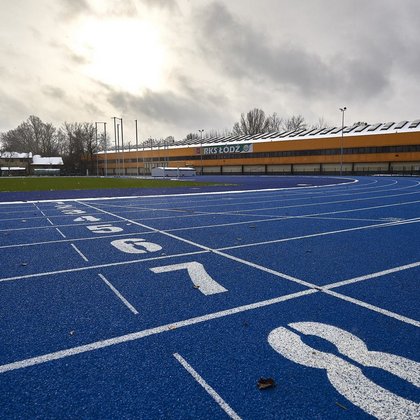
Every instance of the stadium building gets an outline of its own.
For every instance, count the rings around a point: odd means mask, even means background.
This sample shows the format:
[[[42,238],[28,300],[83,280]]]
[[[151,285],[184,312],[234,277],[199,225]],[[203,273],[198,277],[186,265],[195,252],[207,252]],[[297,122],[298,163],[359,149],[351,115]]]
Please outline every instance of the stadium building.
[[[144,143],[136,149],[116,148],[96,154],[98,172],[102,175],[149,175],[153,167],[193,167],[198,174],[325,174],[411,173],[420,174],[420,120],[358,125],[317,129],[307,129],[250,135],[175,141],[171,143],[162,141],[158,144]]]

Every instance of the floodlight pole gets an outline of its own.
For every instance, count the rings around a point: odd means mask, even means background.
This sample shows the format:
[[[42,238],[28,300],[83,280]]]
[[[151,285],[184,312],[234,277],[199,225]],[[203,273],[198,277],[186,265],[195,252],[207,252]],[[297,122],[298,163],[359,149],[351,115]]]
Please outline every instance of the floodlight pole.
[[[104,132],[105,150],[105,176],[109,175],[108,174],[107,165],[107,141],[106,124],[108,123],[104,122],[103,121],[104,127]]]
[[[98,121],[96,122],[95,123],[96,138],[97,156],[98,159],[98,144],[97,129],[97,125],[99,124],[103,124],[104,126],[104,132],[105,150],[105,176],[107,176],[107,144],[106,125],[107,124],[106,122]],[[98,174],[98,164],[97,166],[97,176]]]
[[[137,120],[135,120],[135,124],[136,142],[136,169],[137,177],[139,174],[139,165],[138,152],[139,154],[138,147],[138,129]]]
[[[200,153],[201,171],[202,176],[203,174],[203,150],[202,152],[203,135],[204,129],[200,129],[198,130],[200,133],[201,138],[200,143]]]
[[[125,170],[124,153],[124,147],[123,130],[123,119],[121,118],[119,118],[121,122],[121,135],[122,153],[122,161],[123,177],[125,174]]]
[[[118,171],[119,157],[118,158],[119,142],[117,146],[117,133],[116,118],[118,117],[112,117],[112,118],[114,122],[114,147],[116,156],[115,159],[115,175],[118,175]]]
[[[340,176],[342,176],[343,166],[343,144],[344,138],[343,140],[344,134],[344,121],[345,111],[348,109],[345,107],[341,108],[339,108],[342,113],[342,121],[341,140],[341,145],[340,150],[341,148],[340,155]]]
[[[120,146],[120,124],[117,123],[116,128],[117,126],[117,138],[118,152],[119,154]],[[120,164],[120,159],[118,161]]]
[[[98,160],[98,152],[99,154],[98,145],[98,141],[97,122],[95,122],[95,131],[96,149],[96,176],[98,176],[98,167],[99,169]]]
[[[114,121],[114,133],[116,144],[117,149],[116,151],[118,157],[119,149],[119,140],[120,126],[121,128],[121,141],[122,161],[122,167],[123,175],[125,174],[124,155],[124,149],[123,128],[123,119],[119,117],[111,117]],[[120,120],[121,124],[116,124],[116,120]],[[119,158],[117,160],[119,163]]]

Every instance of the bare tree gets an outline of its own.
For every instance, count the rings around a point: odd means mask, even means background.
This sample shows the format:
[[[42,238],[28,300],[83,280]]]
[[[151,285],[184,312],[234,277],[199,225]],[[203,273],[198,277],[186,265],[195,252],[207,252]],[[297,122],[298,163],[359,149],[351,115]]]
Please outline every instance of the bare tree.
[[[283,121],[282,117],[281,119],[275,111],[273,114],[267,117],[268,125],[268,131],[271,132],[275,132],[280,131],[282,126]]]
[[[199,137],[197,133],[190,133],[186,135],[186,140],[195,140],[199,138]]]
[[[86,168],[90,168],[92,174],[94,171],[94,163],[95,165],[94,155],[99,148],[96,142],[96,133],[94,124],[90,123],[71,123],[65,122],[62,130],[65,132],[67,144],[68,153],[64,160],[65,165],[67,170],[72,173],[85,173]]]
[[[239,136],[243,134],[240,123],[238,122],[236,122],[233,127],[232,130],[232,135]]]
[[[56,128],[51,123],[44,123],[39,117],[31,115],[26,121],[22,123],[16,128],[2,134],[1,137],[4,147],[11,151],[22,152],[29,152],[46,156],[53,156],[58,154],[59,147],[58,145],[59,139]]]
[[[286,131],[289,131],[301,129],[305,129],[307,125],[306,126],[305,120],[303,116],[299,114],[300,115],[290,117],[283,121],[282,126]]]
[[[241,134],[249,134],[251,135],[261,133],[268,131],[269,122],[266,118],[264,111],[255,107],[253,110],[249,111],[245,114],[242,113],[240,123]]]
[[[311,126],[311,128],[316,129],[321,129],[330,127],[330,124],[323,118],[325,117],[319,117],[317,123],[316,123]]]

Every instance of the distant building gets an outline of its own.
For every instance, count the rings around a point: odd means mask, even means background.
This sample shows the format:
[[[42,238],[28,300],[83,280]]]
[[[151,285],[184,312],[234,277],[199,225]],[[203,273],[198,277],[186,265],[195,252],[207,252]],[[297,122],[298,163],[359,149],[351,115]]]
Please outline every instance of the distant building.
[[[314,128],[247,135],[206,138],[192,138],[174,142],[129,150],[108,150],[95,155],[100,174],[111,175],[149,175],[154,167],[170,167],[174,168],[191,167],[199,174],[337,174],[400,173],[420,174],[420,119],[413,121],[408,121],[368,124],[362,123],[344,127]]]
[[[0,155],[0,176],[21,176],[29,174],[30,170],[30,162],[32,158],[32,153],[3,152]]]
[[[193,177],[197,174],[194,168],[186,167],[180,167],[182,168],[176,167],[155,167],[151,169],[151,175],[154,177],[172,177],[176,178],[183,177]]]
[[[3,152],[0,155],[0,176],[16,176],[39,175],[60,175],[62,169],[64,165],[63,161],[61,157],[42,157],[39,155],[34,155],[31,153]]]
[[[60,175],[62,168],[64,164],[61,157],[42,157],[39,155],[34,155],[32,159],[31,168],[31,174],[36,175]]]

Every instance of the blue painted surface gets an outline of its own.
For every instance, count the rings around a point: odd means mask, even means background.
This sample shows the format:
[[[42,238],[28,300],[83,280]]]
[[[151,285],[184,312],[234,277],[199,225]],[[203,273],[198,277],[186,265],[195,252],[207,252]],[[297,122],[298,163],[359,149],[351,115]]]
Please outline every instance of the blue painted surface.
[[[0,192],[0,202],[19,201],[69,199],[101,197],[140,196],[178,194],[205,192],[215,192],[237,190],[258,189],[262,186],[265,188],[282,188],[299,187],[299,184],[325,185],[341,183],[348,183],[350,179],[344,179],[337,177],[307,176],[268,176],[264,177],[254,176],[201,176],[193,178],[189,178],[188,181],[224,183],[234,184],[234,187],[230,186],[179,187],[158,189],[149,188],[141,189],[132,188],[124,189],[76,190],[66,191],[45,191],[23,192]]]
[[[331,289],[354,303],[327,294],[315,288],[420,261],[419,222],[420,178],[372,178],[358,178],[358,183],[319,188],[209,195],[92,200],[87,203],[96,209],[72,201],[67,203],[100,221],[76,221],[80,214],[65,215],[55,202],[0,205],[0,366],[89,344],[82,354],[72,355],[0,373],[0,414],[2,418],[227,418],[222,409],[172,355],[178,352],[240,417],[247,418],[368,418],[368,414],[341,395],[330,382],[324,370],[298,364],[277,353],[266,340],[272,330],[297,322],[315,322],[335,326],[363,340],[369,350],[394,354],[420,363],[419,323],[419,266]],[[381,369],[357,365],[370,381],[407,400],[420,403],[419,388]],[[162,273],[153,272],[153,268],[189,262],[199,262],[213,279],[228,291],[206,296],[192,282],[185,270]],[[159,250],[128,254],[111,245],[111,240],[140,239],[161,246]],[[331,343],[314,335],[301,339],[315,350],[335,355],[350,364],[355,364]],[[306,182],[301,178],[249,177],[247,188],[271,188],[280,179],[289,185]],[[260,377],[273,377],[277,387],[262,391],[255,385]],[[100,234],[90,231],[87,226],[106,224],[123,230]],[[135,315],[100,277],[100,273],[139,312]],[[278,302],[289,295],[304,291],[310,294]],[[89,261],[84,261],[73,247],[72,242]],[[143,338],[129,335],[148,330]],[[121,343],[105,341],[116,337]],[[332,182],[326,178],[319,178],[322,183]],[[57,270],[63,272],[52,275],[46,273]],[[394,225],[377,227],[388,222]]]

